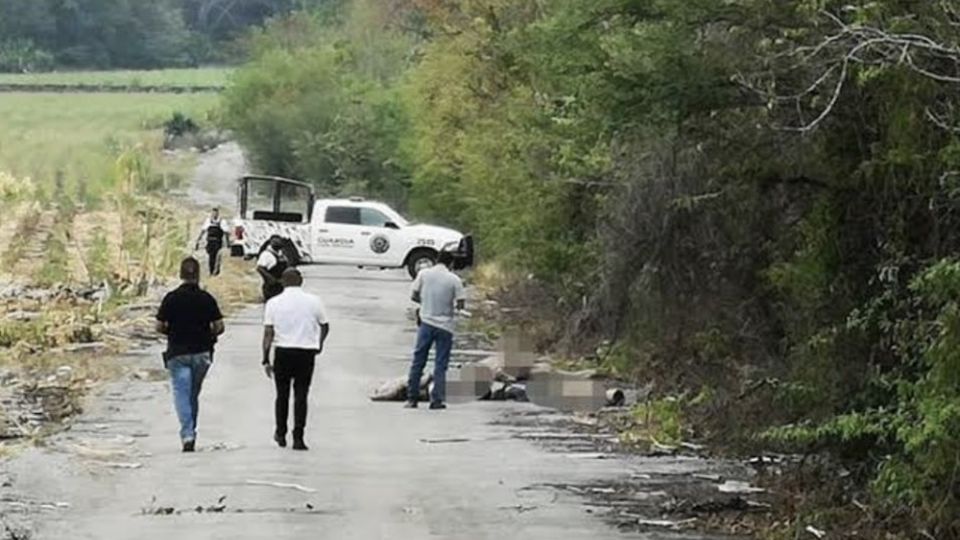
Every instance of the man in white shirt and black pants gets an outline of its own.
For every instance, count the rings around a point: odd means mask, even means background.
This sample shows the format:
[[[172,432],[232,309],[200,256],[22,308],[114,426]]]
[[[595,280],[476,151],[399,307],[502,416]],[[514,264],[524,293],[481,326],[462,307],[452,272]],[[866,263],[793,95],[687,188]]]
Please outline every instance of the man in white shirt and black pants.
[[[421,271],[416,278],[412,287],[412,300],[420,305],[419,316],[419,325],[412,366],[409,372],[407,408],[417,408],[421,378],[431,348],[435,345],[436,350],[432,392],[430,398],[430,409],[445,409],[446,374],[451,353],[456,322],[456,310],[464,309],[465,299],[464,288],[461,279],[450,270],[453,263],[453,254],[443,250],[438,257],[438,263],[432,267]]]
[[[302,288],[303,278],[299,271],[289,267],[282,273],[283,292],[267,301],[264,315],[263,364],[267,376],[274,378],[277,393],[275,407],[276,426],[274,440],[281,447],[286,447],[286,438],[291,382],[294,390],[294,415],[293,450],[308,450],[303,440],[308,407],[308,394],[314,370],[316,356],[322,352],[324,343],[329,333],[329,323],[322,302],[318,296],[305,292]],[[274,353],[274,361],[271,366],[270,357],[272,349]]]

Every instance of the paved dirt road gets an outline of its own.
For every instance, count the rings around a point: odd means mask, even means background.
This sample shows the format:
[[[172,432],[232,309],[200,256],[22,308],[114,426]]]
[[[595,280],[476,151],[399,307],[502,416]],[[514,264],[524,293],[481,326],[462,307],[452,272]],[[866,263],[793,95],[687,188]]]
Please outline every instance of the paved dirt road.
[[[400,272],[366,272],[351,268],[307,267],[307,287],[324,296],[332,318],[332,335],[314,378],[307,439],[312,451],[301,453],[275,447],[271,440],[271,385],[259,367],[260,307],[252,308],[230,321],[202,397],[198,453],[181,454],[168,386],[159,371],[155,382],[130,380],[105,387],[70,431],[6,464],[9,480],[2,492],[7,523],[32,529],[31,540],[99,539],[371,539],[588,539],[625,538],[589,512],[581,500],[551,489],[530,489],[544,483],[573,483],[645,472],[679,474],[704,468],[703,462],[670,458],[578,459],[577,455],[549,451],[514,436],[519,428],[492,422],[508,411],[536,411],[531,404],[476,402],[454,406],[445,411],[405,410],[396,403],[370,403],[366,393],[377,381],[404,373],[413,336],[405,311],[409,280]],[[158,368],[157,350],[128,358],[133,365]],[[197,512],[195,508],[217,506],[222,499],[223,512]],[[266,485],[260,482],[300,485],[307,491]],[[24,501],[33,508],[32,514],[16,516]],[[162,508],[173,509],[173,515],[153,515]],[[458,439],[462,442],[430,443],[441,439]]]
[[[39,540],[100,539],[412,539],[594,539],[639,537],[621,534],[595,515],[582,498],[544,486],[653,475],[657,482],[689,479],[688,473],[724,466],[692,459],[627,457],[597,461],[586,454],[551,451],[515,436],[531,429],[503,422],[505,415],[548,412],[531,404],[476,402],[453,406],[445,411],[405,410],[397,403],[372,403],[366,396],[378,382],[406,373],[414,333],[406,315],[409,281],[404,272],[369,272],[352,268],[306,267],[307,288],[323,295],[332,319],[332,335],[314,378],[307,439],[312,451],[301,453],[279,449],[272,442],[272,385],[259,368],[260,306],[252,308],[229,321],[201,399],[199,453],[181,454],[169,388],[156,349],[123,359],[141,378],[110,384],[88,400],[87,412],[74,422],[72,429],[5,463],[0,509],[3,524],[19,532],[0,537]],[[247,170],[240,147],[230,144],[203,155],[188,195],[195,203],[232,208],[236,177]],[[655,533],[641,538],[678,538]],[[304,490],[268,484],[295,484]]]
[[[205,207],[216,206],[220,207],[224,216],[232,216],[237,203],[236,186],[235,181],[242,176],[249,173],[249,168],[242,148],[235,142],[228,142],[200,155],[196,169],[187,190],[187,196],[195,204]]]

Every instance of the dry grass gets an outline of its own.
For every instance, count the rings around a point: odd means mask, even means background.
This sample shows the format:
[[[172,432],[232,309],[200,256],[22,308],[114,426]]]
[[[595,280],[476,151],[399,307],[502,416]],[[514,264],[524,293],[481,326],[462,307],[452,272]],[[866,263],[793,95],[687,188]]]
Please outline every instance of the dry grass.
[[[208,291],[215,296],[225,314],[233,313],[252,303],[259,301],[260,296],[259,279],[251,262],[244,261],[240,258],[224,256],[220,276],[205,278],[205,285]]]
[[[471,273],[471,284],[478,294],[483,297],[490,296],[510,285],[511,281],[511,277],[505,272],[500,264],[495,262],[485,262],[476,266]]]
[[[0,368],[26,383],[50,381],[68,372],[70,387],[83,391],[93,384],[125,375],[131,369],[115,359],[117,355],[154,337],[152,326],[156,297],[143,295],[152,286],[170,283],[204,212],[161,197],[171,171],[182,176],[192,163],[167,161],[160,151],[162,122],[177,110],[202,121],[215,103],[215,96],[56,94],[8,93],[0,101],[0,117],[4,117],[4,129],[0,136],[0,173],[4,173],[0,212],[0,274],[6,270],[24,284],[63,283],[81,287],[109,282],[109,300],[99,303],[71,297],[44,301],[0,300]],[[259,298],[258,279],[249,264],[225,256],[222,276],[204,281],[228,314]],[[75,344],[94,344],[92,350],[70,352]],[[57,204],[70,206],[69,215],[56,211]],[[146,304],[145,309],[125,310],[131,304]],[[59,250],[60,258],[48,256],[51,249]],[[27,313],[28,317],[7,317],[16,312]]]
[[[15,260],[16,250],[22,247],[23,224],[27,216],[39,213],[39,207],[35,204],[21,202],[0,205],[0,212],[5,217],[0,224],[0,278],[9,273]]]

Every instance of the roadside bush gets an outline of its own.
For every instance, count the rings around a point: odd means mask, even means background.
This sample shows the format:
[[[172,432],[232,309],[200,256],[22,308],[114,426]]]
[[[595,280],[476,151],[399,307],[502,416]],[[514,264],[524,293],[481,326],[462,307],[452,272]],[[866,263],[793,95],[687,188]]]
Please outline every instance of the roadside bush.
[[[19,39],[0,41],[0,72],[17,73],[29,73],[50,71],[54,66],[54,58],[52,54],[37,48],[31,40]]]
[[[199,125],[191,118],[178,111],[173,113],[171,118],[164,122],[163,126],[165,137],[181,137],[185,135],[197,133],[200,129]]]

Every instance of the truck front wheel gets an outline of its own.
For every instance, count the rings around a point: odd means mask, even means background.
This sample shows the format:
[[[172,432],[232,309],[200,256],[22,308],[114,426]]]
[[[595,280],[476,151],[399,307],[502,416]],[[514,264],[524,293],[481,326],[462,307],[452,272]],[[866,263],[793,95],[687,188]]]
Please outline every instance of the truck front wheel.
[[[415,279],[420,271],[434,265],[437,259],[437,255],[434,251],[425,249],[413,252],[408,258],[406,267],[411,278]]]

